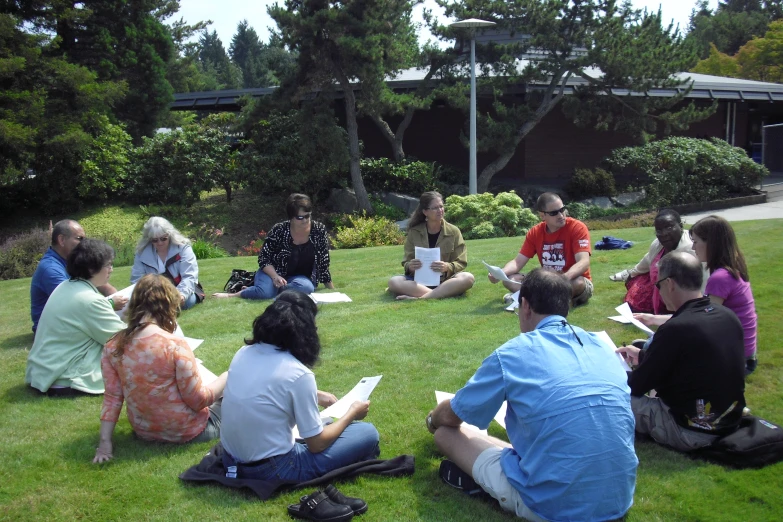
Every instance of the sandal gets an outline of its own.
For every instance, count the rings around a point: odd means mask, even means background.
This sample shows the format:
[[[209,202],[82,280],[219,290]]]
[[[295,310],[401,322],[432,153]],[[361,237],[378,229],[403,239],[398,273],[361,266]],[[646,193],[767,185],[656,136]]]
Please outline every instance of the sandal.
[[[471,496],[481,495],[486,493],[475,481],[470,474],[466,473],[453,462],[449,460],[443,460],[440,465],[439,474],[444,483]]]
[[[302,497],[299,504],[293,504],[288,506],[288,512],[291,517],[322,522],[345,522],[349,521],[353,518],[354,513],[350,506],[338,504],[333,501],[323,491],[316,491],[309,495]]]
[[[611,281],[620,282],[620,281],[624,282],[628,280],[630,277],[630,273],[627,269],[617,273],[609,277]]]

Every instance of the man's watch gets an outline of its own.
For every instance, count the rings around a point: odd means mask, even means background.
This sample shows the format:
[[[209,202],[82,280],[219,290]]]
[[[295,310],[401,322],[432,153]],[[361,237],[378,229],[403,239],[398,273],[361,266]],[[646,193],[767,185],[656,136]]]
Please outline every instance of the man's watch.
[[[432,415],[431,413],[427,415],[426,419],[426,423],[428,430],[433,431],[435,430],[435,428],[433,424]]]

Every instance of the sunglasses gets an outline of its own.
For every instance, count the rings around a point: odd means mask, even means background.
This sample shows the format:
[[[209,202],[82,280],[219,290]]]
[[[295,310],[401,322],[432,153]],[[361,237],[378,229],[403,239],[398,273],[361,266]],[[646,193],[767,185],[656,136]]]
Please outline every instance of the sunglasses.
[[[562,208],[556,210],[550,211],[541,211],[545,214],[549,216],[554,217],[560,214],[565,214],[567,210],[567,206],[563,206]]]
[[[162,236],[158,238],[151,238],[150,241],[151,243],[156,244],[159,242],[163,243],[169,240],[169,237],[167,236]]]
[[[300,221],[307,220],[311,218],[312,213],[308,213],[303,215],[298,215],[294,217],[295,219]]]
[[[660,291],[660,286],[662,282],[670,278],[670,276],[668,277],[666,277],[660,280],[655,283],[655,287]]]

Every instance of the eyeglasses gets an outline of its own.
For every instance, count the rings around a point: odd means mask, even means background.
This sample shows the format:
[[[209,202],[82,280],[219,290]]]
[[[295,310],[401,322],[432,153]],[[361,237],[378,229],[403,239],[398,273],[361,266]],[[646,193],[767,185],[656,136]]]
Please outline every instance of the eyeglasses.
[[[85,240],[85,236],[74,236],[75,237],[73,238],[79,242],[81,242],[84,238]]]
[[[169,236],[162,236],[158,238],[151,238],[150,241],[151,243],[156,244],[159,242],[163,243],[169,240]]]
[[[303,215],[298,215],[294,217],[295,219],[300,221],[307,220],[311,218],[312,213],[308,213]]]
[[[103,268],[106,268],[113,269],[113,263],[111,263],[104,265]]]
[[[445,210],[445,207],[442,205],[438,206],[437,206],[426,208],[426,210],[433,211],[437,211],[437,210],[441,211]]]
[[[541,211],[545,214],[549,216],[554,217],[560,214],[566,215],[565,214],[567,210],[567,209],[566,205],[561,208],[556,210],[550,211]]]
[[[662,282],[670,278],[670,276],[668,276],[664,278],[659,280],[655,283],[655,287],[660,291],[660,286]]]

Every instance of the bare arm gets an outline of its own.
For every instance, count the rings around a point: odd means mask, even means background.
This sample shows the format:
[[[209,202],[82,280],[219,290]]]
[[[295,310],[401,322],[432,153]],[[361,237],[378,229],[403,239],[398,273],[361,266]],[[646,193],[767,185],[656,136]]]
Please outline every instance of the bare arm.
[[[570,280],[576,279],[578,277],[583,276],[590,266],[590,256],[588,252],[579,252],[575,254],[576,263],[567,271],[563,274]]]
[[[222,396],[226,385],[227,379],[227,372],[223,372],[217,379],[206,386],[208,388],[212,391],[215,399],[216,400]]]
[[[633,316],[634,318],[642,323],[647,326],[659,326],[665,323],[672,315],[657,315],[646,313],[634,313]]]
[[[437,428],[442,426],[455,427],[459,427],[463,422],[453,411],[450,400],[446,400],[438,404],[438,406],[427,416],[432,415],[431,426],[428,425],[428,429],[433,433]]]
[[[351,406],[345,415],[331,424],[325,426],[322,432],[317,435],[305,439],[308,449],[312,453],[319,453],[330,447],[351,422],[365,418],[369,409],[370,401],[356,401]]]
[[[96,449],[96,453],[92,463],[101,463],[109,461],[113,458],[113,452],[112,437],[116,424],[115,422],[105,421],[101,421],[99,445]]]
[[[530,258],[527,257],[519,253],[515,258],[508,262],[503,268],[503,272],[508,276],[519,273],[526,265]],[[491,274],[488,274],[489,281],[494,284],[498,282],[498,279],[494,278]]]
[[[710,296],[709,295],[711,304],[716,304],[721,305],[724,303],[725,299],[717,296],[711,295]]]

